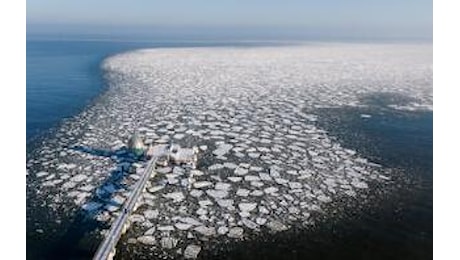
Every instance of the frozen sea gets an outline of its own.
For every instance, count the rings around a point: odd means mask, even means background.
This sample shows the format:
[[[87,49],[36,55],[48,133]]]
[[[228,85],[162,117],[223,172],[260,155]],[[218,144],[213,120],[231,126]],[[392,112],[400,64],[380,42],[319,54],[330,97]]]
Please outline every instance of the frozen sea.
[[[94,100],[105,89],[100,66],[102,61],[106,58],[117,53],[142,48],[170,48],[208,46],[240,46],[263,45],[273,45],[273,43],[255,42],[229,42],[219,41],[167,40],[163,39],[149,40],[142,38],[137,40],[127,39],[126,37],[113,39],[98,38],[88,35],[75,37],[33,34],[27,37],[26,68],[27,72],[26,89],[26,138],[28,143],[44,135],[57,126],[64,120],[73,116],[80,112]]]
[[[237,240],[211,250],[204,248],[199,257],[205,259],[376,259],[432,259],[432,110],[395,109],[412,103],[406,93],[365,93],[359,102],[366,106],[334,107],[317,107],[307,112],[316,115],[317,120],[307,123],[325,131],[334,144],[338,144],[345,149],[356,151],[358,155],[393,171],[391,176],[394,190],[390,196],[370,193],[366,204],[356,208],[343,208],[337,216],[316,220],[317,225],[307,229],[293,228],[285,232],[259,235],[250,234],[242,240]],[[27,214],[27,259],[90,259],[98,242],[83,239],[87,234],[93,232],[94,228],[70,217],[73,212],[66,206],[65,195],[44,186],[55,181],[58,186],[71,176],[77,182],[92,168],[67,159],[61,153],[72,155],[66,148],[58,148],[55,152],[47,154],[49,140],[62,139],[62,131],[55,137],[54,128],[58,130],[68,120],[71,126],[75,116],[83,115],[77,120],[84,120],[87,108],[104,106],[97,102],[107,102],[110,107],[112,98],[121,98],[115,93],[99,98],[107,89],[101,69],[101,62],[106,58],[115,54],[141,48],[170,47],[225,46],[245,46],[239,43],[158,42],[35,39],[27,40],[27,140],[32,150],[28,159],[32,176],[28,176],[28,186],[40,190],[38,195],[28,189]],[[135,226],[120,242],[116,259],[129,259],[134,256],[140,259],[150,259],[152,255],[129,243],[129,236],[136,235],[140,227]],[[51,171],[42,177],[44,171],[34,172],[34,160],[46,166],[60,160],[65,161],[54,175]],[[418,88],[417,81],[407,82],[401,81],[405,89]],[[331,60],[316,60],[318,66],[327,65]],[[198,72],[205,73],[208,69],[204,63]],[[192,74],[191,78],[201,84],[200,78]],[[175,62],[160,61],[167,67]],[[45,158],[37,158],[41,151],[45,152]],[[272,89],[277,82],[266,82]],[[136,101],[136,94],[125,99]],[[221,78],[231,85],[233,79]],[[47,182],[41,183],[36,179],[46,178]],[[95,133],[84,137],[92,138],[100,133]],[[104,172],[98,172],[97,166],[94,174],[104,175]],[[166,70],[164,77],[171,77]],[[404,78],[406,74],[402,73],[398,77]],[[429,95],[425,103],[431,102]],[[91,125],[87,132],[94,130]],[[62,178],[58,174],[70,176]],[[42,203],[37,199],[47,199]],[[328,71],[318,70],[324,74]],[[241,66],[247,65],[242,61]],[[372,50],[372,46],[365,49]],[[80,138],[76,135],[71,138]]]

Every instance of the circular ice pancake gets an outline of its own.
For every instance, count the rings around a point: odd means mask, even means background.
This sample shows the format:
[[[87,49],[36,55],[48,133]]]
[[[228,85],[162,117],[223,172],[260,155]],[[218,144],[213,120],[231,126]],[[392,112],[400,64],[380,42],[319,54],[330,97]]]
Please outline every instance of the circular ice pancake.
[[[209,243],[238,240],[261,231],[282,232],[294,225],[312,225],[316,215],[327,215],[327,208],[350,198],[365,203],[368,190],[374,185],[385,185],[391,180],[387,170],[334,142],[327,132],[317,127],[315,110],[323,107],[367,106],[359,97],[371,93],[395,93],[412,97],[405,103],[394,107],[401,109],[432,109],[432,45],[358,44],[313,44],[304,46],[241,48],[204,48],[139,50],[110,57],[102,65],[109,88],[95,104],[79,115],[63,124],[54,137],[46,140],[33,151],[28,162],[28,184],[50,208],[68,208],[70,213],[79,210],[99,221],[110,223],[119,213],[120,207],[143,172],[145,164],[126,155],[124,145],[133,132],[137,131],[150,143],[176,143],[184,147],[200,147],[197,169],[174,165],[158,168],[156,176],[150,179],[137,211],[130,217],[131,227],[126,235],[129,243],[145,247],[174,256],[178,254],[194,256]]]

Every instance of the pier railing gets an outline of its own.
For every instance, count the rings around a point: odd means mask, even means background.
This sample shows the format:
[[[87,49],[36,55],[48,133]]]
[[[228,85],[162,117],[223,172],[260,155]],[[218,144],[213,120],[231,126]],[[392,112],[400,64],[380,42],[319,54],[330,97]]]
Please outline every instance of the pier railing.
[[[145,170],[141,179],[137,183],[133,191],[124,205],[120,214],[114,222],[106,235],[104,240],[99,246],[92,260],[103,260],[112,259],[116,252],[116,246],[121,236],[127,229],[129,225],[128,220],[131,213],[136,210],[138,199],[144,190],[147,182],[150,177],[155,175],[155,165],[157,160],[158,159],[154,158],[149,161],[148,165]]]

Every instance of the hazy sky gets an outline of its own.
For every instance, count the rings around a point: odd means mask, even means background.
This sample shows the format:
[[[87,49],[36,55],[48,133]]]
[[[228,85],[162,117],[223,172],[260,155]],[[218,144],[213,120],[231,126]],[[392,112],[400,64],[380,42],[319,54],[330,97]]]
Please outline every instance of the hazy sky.
[[[426,0],[277,0],[182,0],[166,0],[162,1],[150,0],[82,0],[74,1],[52,0],[27,0],[27,16],[28,30],[36,25],[63,28],[116,28],[123,30],[130,28],[211,28],[226,30],[230,28],[247,30],[257,28],[261,30],[285,30],[295,32],[344,36],[349,35],[363,35],[397,37],[432,37],[432,0]]]

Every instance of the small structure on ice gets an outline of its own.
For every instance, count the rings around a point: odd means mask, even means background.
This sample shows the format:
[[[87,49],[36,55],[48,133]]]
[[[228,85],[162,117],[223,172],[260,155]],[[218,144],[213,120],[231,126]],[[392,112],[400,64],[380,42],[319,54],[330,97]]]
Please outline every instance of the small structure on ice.
[[[150,158],[155,157],[157,158],[157,164],[164,166],[166,166],[171,163],[172,164],[182,165],[184,164],[189,166],[195,170],[198,158],[198,147],[188,148],[183,148],[176,144],[166,145],[168,144],[157,144],[159,145],[150,146],[145,154]]]
[[[196,168],[196,164],[198,159],[198,149],[197,147],[189,148],[182,148],[178,145],[171,145],[169,150],[170,156],[170,161],[171,161],[176,164],[184,164],[189,165],[194,169]]]
[[[131,152],[137,156],[141,156],[144,155],[145,150],[145,146],[142,139],[137,132],[135,132],[128,141],[128,148]]]

